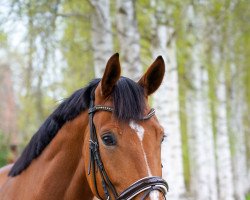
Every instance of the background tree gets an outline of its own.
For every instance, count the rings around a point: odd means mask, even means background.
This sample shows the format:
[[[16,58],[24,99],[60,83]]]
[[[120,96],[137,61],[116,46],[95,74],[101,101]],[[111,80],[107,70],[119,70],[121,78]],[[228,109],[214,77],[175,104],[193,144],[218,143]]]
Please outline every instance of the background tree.
[[[94,11],[92,15],[92,43],[94,59],[94,63],[95,73],[96,77],[102,77],[106,63],[107,58],[112,55],[113,51],[113,42],[112,27],[110,13],[110,4],[109,0],[91,0],[90,2],[94,9]]]
[[[147,66],[158,54],[162,54],[166,63],[166,76],[160,90],[151,100],[152,105],[157,108],[157,113],[168,136],[162,146],[162,152],[164,165],[163,174],[169,179],[170,187],[169,199],[190,199],[219,200],[226,199],[243,200],[250,189],[250,71],[249,63],[250,55],[250,32],[249,17],[250,3],[244,0],[200,1],[178,1],[148,0],[137,1],[127,0],[90,0],[86,1],[74,0],[68,1],[54,0],[50,1],[20,0],[3,0],[0,5],[0,58],[7,60],[12,72],[14,97],[17,107],[15,114],[18,118],[12,120],[13,124],[17,124],[17,132],[20,139],[19,149],[22,149],[34,132],[61,100],[77,89],[83,86],[96,76],[100,76],[107,60],[112,54],[118,51],[121,57],[124,75],[136,80],[142,75],[143,66]],[[0,165],[4,164],[9,145],[1,139],[0,144]],[[4,74],[1,67],[0,77]],[[8,112],[1,108],[0,112]]]
[[[142,73],[142,68],[140,58],[140,35],[138,31],[138,28],[136,12],[135,1],[131,0],[124,1],[122,0],[117,0],[116,3],[117,17],[116,22],[117,32],[119,43],[121,55],[121,59],[123,63],[124,68],[123,72],[125,76],[126,76],[130,75],[131,79],[138,80],[139,80],[140,77]]]
[[[188,140],[191,169],[190,188],[196,199],[217,199],[216,178],[214,142],[212,124],[210,107],[209,106],[209,83],[207,67],[204,61],[206,54],[206,37],[207,31],[211,31],[205,27],[207,27],[207,19],[205,15],[204,5],[208,6],[207,2],[203,0],[203,3],[197,2],[189,5],[187,11],[187,29],[189,31],[189,39],[192,45],[190,49],[190,57],[187,75],[188,75],[190,82],[190,87],[187,92],[186,107],[187,105],[188,135]]]
[[[157,1],[151,0],[151,6],[153,7],[152,26],[152,57],[155,58],[160,55],[162,55],[165,61],[166,69],[164,80],[159,90],[154,96],[153,103],[160,121],[166,132],[167,138],[163,141],[162,148],[163,177],[168,181],[170,185],[176,184],[169,193],[169,199],[181,199],[185,192],[183,169],[182,151],[181,142],[181,135],[179,111],[178,83],[178,73],[177,62],[175,33],[173,21],[171,18],[174,6],[169,6],[167,7],[164,1]],[[169,10],[165,12],[165,7]]]

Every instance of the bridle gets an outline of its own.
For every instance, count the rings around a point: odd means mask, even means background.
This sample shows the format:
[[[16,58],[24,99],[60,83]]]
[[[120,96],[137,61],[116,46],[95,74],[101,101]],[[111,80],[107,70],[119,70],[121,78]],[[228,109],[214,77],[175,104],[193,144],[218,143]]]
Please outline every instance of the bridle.
[[[89,111],[90,138],[89,143],[90,141],[89,149],[90,147],[90,158],[88,170],[88,175],[90,175],[92,168],[92,176],[96,193],[99,199],[104,200],[100,196],[97,185],[96,178],[96,170],[99,170],[101,176],[102,182],[102,186],[105,194],[106,200],[110,200],[111,198],[110,191],[116,200],[129,200],[141,193],[144,192],[143,196],[142,196],[141,200],[144,200],[148,196],[150,192],[156,190],[162,193],[164,198],[168,190],[168,185],[166,181],[160,177],[154,176],[146,177],[141,179],[137,181],[131,185],[120,194],[118,194],[114,186],[110,180],[106,172],[100,156],[98,141],[95,126],[93,121],[94,113],[98,111],[104,111],[113,112],[113,108],[111,107],[99,105],[94,105],[94,91],[93,89],[91,96]],[[151,108],[151,110],[146,116],[141,119],[146,120],[150,118],[155,114],[155,110]]]

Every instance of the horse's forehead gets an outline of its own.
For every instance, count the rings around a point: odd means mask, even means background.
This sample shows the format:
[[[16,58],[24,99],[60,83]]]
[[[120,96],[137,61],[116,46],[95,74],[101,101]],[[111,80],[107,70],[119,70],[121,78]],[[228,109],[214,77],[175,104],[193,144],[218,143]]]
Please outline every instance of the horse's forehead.
[[[158,134],[164,133],[164,129],[162,125],[159,122],[156,116],[152,116],[150,119],[146,120],[138,121],[130,120],[129,122],[129,126],[133,132],[134,132],[138,135],[140,140],[142,141],[144,137],[145,134],[147,134],[147,132],[156,132]]]
[[[96,116],[96,126],[99,130],[104,131],[108,130],[112,130],[120,134],[125,134],[131,132],[135,133],[138,135],[140,135],[140,138],[143,138],[144,133],[149,131],[148,129],[152,130],[153,129],[157,129],[161,128],[161,127],[157,120],[140,120],[136,121],[136,120],[123,121],[119,121],[112,113],[108,112],[97,112],[95,118]],[[127,134],[127,138],[129,135],[130,134]]]
[[[129,125],[131,129],[135,131],[139,138],[142,143],[143,140],[145,131],[143,127],[144,126],[142,126],[134,121],[135,120],[130,120]]]

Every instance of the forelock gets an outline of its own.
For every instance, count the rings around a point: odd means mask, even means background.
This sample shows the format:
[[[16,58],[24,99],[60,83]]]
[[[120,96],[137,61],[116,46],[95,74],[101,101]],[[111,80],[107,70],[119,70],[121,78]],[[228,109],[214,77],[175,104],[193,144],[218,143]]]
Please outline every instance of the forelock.
[[[114,88],[114,90],[111,95],[113,101],[114,113],[118,120],[124,121],[135,120],[140,120],[143,116],[145,109],[145,99],[144,90],[142,86],[130,79],[129,78],[121,77]]]

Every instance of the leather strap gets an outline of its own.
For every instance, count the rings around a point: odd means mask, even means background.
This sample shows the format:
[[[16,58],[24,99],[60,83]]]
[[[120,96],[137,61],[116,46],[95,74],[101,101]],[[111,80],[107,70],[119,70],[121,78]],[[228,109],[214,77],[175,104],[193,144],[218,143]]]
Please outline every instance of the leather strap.
[[[164,189],[162,187],[156,186],[152,186],[151,188],[147,190],[141,198],[141,200],[143,200],[147,198],[147,197],[152,191],[157,190],[163,194],[164,194],[164,193]],[[166,200],[165,194],[164,196],[164,199]]]
[[[154,176],[150,176],[152,177],[146,177],[137,181],[130,186],[123,192],[120,195],[116,200],[122,200],[126,199],[127,200],[131,199],[140,193],[144,191],[150,191],[145,194],[142,199],[146,198],[146,197],[151,191],[156,190],[157,190],[163,193],[164,197],[165,196],[169,188],[167,182],[163,179],[160,177]]]
[[[104,111],[113,112],[114,110],[113,108],[108,106],[96,105],[97,106],[90,107],[88,112],[89,114],[91,113],[95,113],[97,111],[101,111],[99,110]],[[146,120],[150,119],[154,114],[155,116],[155,110],[156,109],[152,108],[147,115],[140,119],[141,120]]]
[[[99,110],[103,110],[112,112],[112,108],[104,106],[94,106],[94,89],[92,92],[90,104],[89,113],[90,136],[90,147],[89,145],[90,151],[90,158],[88,170],[88,174],[90,174],[92,168],[93,179],[97,196],[98,196],[98,198],[102,199],[98,191],[98,189],[96,179],[96,169],[99,170],[102,180],[102,184],[106,198],[106,199],[110,199],[111,197],[109,193],[109,188],[111,190],[115,198],[117,198],[118,194],[110,180],[104,168],[99,151],[99,147],[98,142],[96,131],[93,120],[93,118],[95,111]]]
[[[153,107],[148,114],[141,119],[142,120],[146,120],[150,119],[154,114],[155,116],[155,110]]]

